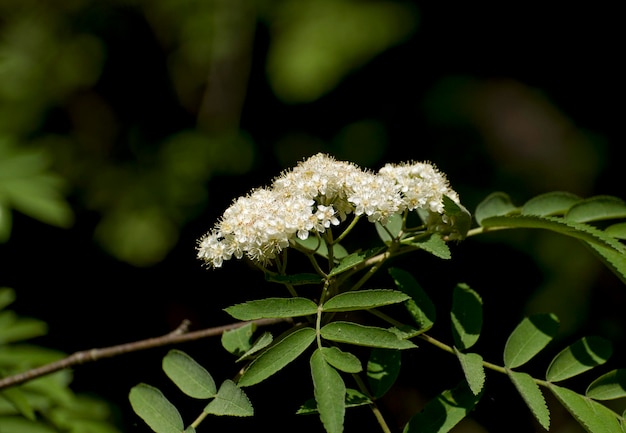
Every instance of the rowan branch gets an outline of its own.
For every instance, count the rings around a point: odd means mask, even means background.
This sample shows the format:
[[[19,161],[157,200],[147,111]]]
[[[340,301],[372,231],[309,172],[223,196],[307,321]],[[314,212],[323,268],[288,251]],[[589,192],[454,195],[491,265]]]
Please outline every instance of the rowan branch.
[[[180,326],[173,331],[162,336],[103,348],[98,348],[76,352],[60,360],[13,375],[0,379],[0,390],[20,384],[73,366],[142,350],[186,342],[220,335],[228,331],[253,323],[260,327],[290,321],[290,318],[273,318],[271,319],[262,319],[251,321],[238,322],[226,325],[188,332],[190,322],[186,320],[182,322]]]

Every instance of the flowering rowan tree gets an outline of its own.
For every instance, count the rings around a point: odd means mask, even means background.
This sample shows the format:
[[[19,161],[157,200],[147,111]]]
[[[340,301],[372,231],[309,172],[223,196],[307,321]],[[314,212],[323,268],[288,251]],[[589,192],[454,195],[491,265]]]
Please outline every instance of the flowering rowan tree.
[[[503,366],[489,361],[471,350],[481,334],[482,322],[482,296],[462,282],[453,289],[450,344],[437,340],[427,333],[434,325],[437,307],[412,273],[386,264],[396,256],[420,250],[446,260],[452,256],[447,243],[499,229],[542,228],[581,240],[622,280],[626,282],[626,223],[626,204],[618,198],[601,196],[584,199],[560,191],[539,196],[518,207],[503,193],[493,193],[478,206],[472,218],[443,174],[427,163],[388,164],[375,173],[319,153],[278,176],[268,188],[259,188],[235,200],[212,229],[198,241],[198,256],[209,269],[219,268],[232,258],[248,260],[263,272],[265,279],[285,286],[287,296],[251,300],[224,310],[242,323],[223,333],[222,344],[244,365],[239,374],[222,382],[219,388],[207,370],[184,352],[172,349],[163,360],[163,370],[185,394],[208,402],[196,420],[185,424],[179,412],[157,388],[141,383],[130,391],[130,401],[137,414],[157,433],[192,432],[210,415],[253,416],[254,409],[244,390],[265,380],[301,356],[309,356],[309,369],[302,373],[311,377],[311,400],[303,402],[298,414],[317,414],[327,433],[343,432],[346,409],[356,406],[369,406],[382,432],[392,431],[376,403],[391,388],[400,371],[399,351],[418,350],[415,341],[427,342],[457,358],[464,378],[455,388],[444,390],[406,423],[404,432],[447,432],[471,412],[484,394],[486,369],[507,375],[540,425],[549,431],[551,417],[543,392],[551,392],[589,433],[622,432],[625,418],[599,402],[626,396],[625,370],[614,370],[597,377],[582,394],[564,387],[561,382],[605,363],[611,354],[611,344],[601,337],[586,337],[565,348],[553,358],[543,379],[518,370],[550,343],[558,329],[558,319],[550,313],[525,317],[512,331],[503,350]],[[349,252],[343,245],[359,223],[375,225],[379,240]],[[254,331],[260,320],[287,320],[293,327],[275,338],[269,331],[257,336]],[[393,288],[375,289],[366,287],[371,276],[386,268]],[[288,255],[303,254],[311,265],[311,272],[291,271]],[[368,323],[353,319],[352,312],[368,312],[375,321]],[[352,352],[355,345],[371,349],[366,360]],[[406,306],[402,313],[392,306]]]

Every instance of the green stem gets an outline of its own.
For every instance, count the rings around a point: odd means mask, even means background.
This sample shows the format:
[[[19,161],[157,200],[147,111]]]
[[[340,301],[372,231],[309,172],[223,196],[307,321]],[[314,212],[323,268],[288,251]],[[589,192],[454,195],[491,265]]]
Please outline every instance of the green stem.
[[[373,398],[362,380],[356,373],[352,375],[360,390],[366,395],[370,398],[371,402],[369,405],[370,409],[376,418],[381,428],[384,433],[391,433],[391,431],[378,407],[373,400]]]
[[[346,228],[333,242],[333,244],[335,244],[341,242],[354,227],[356,225],[360,218],[360,216],[355,216],[351,222]],[[329,248],[332,245],[332,244],[329,244]]]

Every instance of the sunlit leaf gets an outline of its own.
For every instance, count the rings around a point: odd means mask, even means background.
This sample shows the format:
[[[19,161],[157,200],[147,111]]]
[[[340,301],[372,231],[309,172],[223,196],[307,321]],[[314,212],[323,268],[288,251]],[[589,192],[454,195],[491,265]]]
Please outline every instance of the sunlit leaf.
[[[221,416],[230,416],[245,417],[254,415],[253,406],[243,390],[230,380],[225,380],[221,385],[215,397],[204,409],[205,413]]]
[[[184,428],[183,421],[178,411],[166,397],[156,388],[146,384],[140,384],[135,386],[130,390],[129,399],[134,412],[145,421],[148,426],[156,433],[180,433]]]
[[[399,268],[390,268],[389,272],[393,279],[398,289],[410,296],[410,300],[405,301],[405,305],[410,314],[421,330],[426,331],[432,327],[436,318],[436,310],[434,305],[426,293],[411,274]]]
[[[254,320],[264,318],[282,318],[312,315],[317,314],[317,305],[309,299],[303,298],[273,298],[249,301],[229,307],[224,310],[233,317],[239,320]]]
[[[163,359],[162,364],[163,369],[167,376],[186,394],[191,397],[199,399],[205,399],[213,397],[217,390],[216,385],[212,377],[208,371],[187,354],[179,350],[174,349],[169,351]]]
[[[243,326],[223,332],[221,338],[221,344],[228,352],[236,356],[241,356],[252,348],[252,344],[251,340],[257,326],[253,323],[248,323]]]
[[[626,218],[626,203],[622,200],[616,197],[603,195],[605,196],[597,196],[582,200],[571,207],[565,216],[566,220],[578,222],[586,222],[619,218]]]
[[[347,292],[336,295],[323,304],[322,308],[324,312],[339,312],[370,309],[383,306],[402,302],[408,300],[409,296],[399,291],[379,289],[371,289],[367,290],[361,290],[353,292]]]
[[[526,373],[513,371],[507,369],[507,374],[538,422],[545,430],[549,430],[550,420],[550,413],[543,395],[538,385],[531,376]]]
[[[593,381],[588,387],[586,391],[586,395],[587,397],[599,400],[608,400],[626,397],[626,369],[616,369],[605,374]]]
[[[408,349],[418,347],[409,341],[400,339],[392,332],[382,328],[366,326],[350,322],[336,321],[325,325],[320,331],[322,338],[332,341],[357,345],[393,349]]]
[[[367,365],[367,377],[371,392],[374,397],[379,398],[386,394],[397,379],[401,368],[401,351],[389,349],[373,348],[370,354]]]
[[[297,330],[291,333],[271,346],[258,357],[251,362],[238,381],[238,385],[242,387],[250,386],[258,383],[273,375],[295,359],[306,350],[315,339],[316,333],[313,328],[305,327]]]
[[[358,373],[362,371],[362,366],[360,360],[354,355],[348,352],[345,352],[336,347],[323,347],[319,349],[325,360],[332,366],[338,370],[348,373]]]
[[[460,362],[461,366],[470,389],[475,395],[479,395],[483,388],[486,377],[483,364],[483,360],[481,356],[475,353],[463,353],[455,348],[455,353]]]
[[[563,215],[573,205],[581,200],[581,198],[574,194],[568,192],[556,191],[539,195],[527,201],[521,208],[521,213],[527,215],[537,215],[541,216],[558,215]]]
[[[623,240],[626,240],[626,222],[622,222],[620,223],[612,224],[605,229],[605,233],[615,238]]]
[[[451,259],[451,254],[450,249],[439,233],[433,233],[423,237],[419,237],[412,239],[403,240],[401,244],[411,245],[419,248],[441,259]]]
[[[479,295],[465,284],[458,284],[453,291],[452,309],[451,313],[452,331],[455,346],[461,350],[465,350],[474,345],[479,338],[482,326],[482,300]]]
[[[504,363],[507,368],[514,368],[520,366],[527,362],[543,349],[553,338],[556,334],[558,329],[558,321],[555,315],[549,314],[537,314],[524,318],[521,322],[514,330],[509,337],[506,343],[504,351]]]
[[[350,388],[346,388],[345,404],[345,408],[350,408],[362,406],[367,405],[373,403],[366,395],[359,391]],[[315,399],[310,399],[305,402],[298,410],[296,414],[300,415],[304,415],[317,414],[319,413]]]
[[[474,214],[475,219],[479,225],[482,225],[483,220],[492,217],[506,215],[518,209],[511,201],[510,197],[506,194],[502,192],[494,192],[486,197],[477,207]]]
[[[546,373],[546,379],[551,382],[557,382],[580,374],[606,362],[612,353],[612,348],[610,342],[600,337],[584,337],[562,350],[551,362]]]
[[[332,366],[328,364],[325,358],[318,348],[313,354],[310,360],[311,372],[314,388],[314,393],[320,418],[325,428],[328,433],[341,433],[343,430],[343,425],[345,413],[345,402],[346,390],[345,385],[340,375]]]
[[[480,395],[474,395],[468,387],[467,383],[464,381],[455,388],[451,390],[444,391],[436,397],[428,402],[422,411],[413,416],[404,428],[402,433],[443,433],[448,432],[470,413],[480,399]]]
[[[563,405],[586,430],[591,433],[623,433],[621,426],[616,413],[612,411],[605,406],[591,399],[581,395],[569,389],[550,384],[549,387],[552,392]]]

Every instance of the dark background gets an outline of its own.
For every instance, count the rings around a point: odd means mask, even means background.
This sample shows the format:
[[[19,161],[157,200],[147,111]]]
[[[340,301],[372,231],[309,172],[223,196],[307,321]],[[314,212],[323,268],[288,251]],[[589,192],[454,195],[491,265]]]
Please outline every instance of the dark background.
[[[11,132],[27,145],[47,145],[53,156],[54,168],[70,182],[68,197],[76,218],[70,229],[55,228],[15,211],[11,238],[0,247],[0,284],[17,289],[16,312],[47,321],[50,333],[36,342],[68,352],[132,341],[166,333],[188,318],[194,329],[231,322],[221,309],[239,301],[283,293],[242,262],[227,262],[222,269],[206,271],[195,257],[195,243],[234,198],[262,185],[303,158],[320,151],[376,169],[388,162],[432,160],[446,175],[470,212],[490,191],[507,191],[517,204],[545,191],[566,190],[586,197],[600,193],[624,197],[620,153],[623,136],[624,68],[621,61],[624,32],[615,6],[488,6],[412,2],[417,17],[413,33],[346,72],[335,87],[313,100],[297,102],[281,100],[269,83],[266,63],[275,36],[271,13],[294,2],[276,2],[245,13],[245,27],[235,31],[245,48],[215,66],[223,73],[219,96],[201,81],[185,100],[181,95],[171,68],[177,40],[164,38],[162,29],[182,23],[200,6],[190,1],[159,28],[152,9],[143,2],[86,2],[53,10],[35,1],[32,7],[58,20],[61,34],[91,34],[106,48],[98,75],[89,85],[76,86],[46,105],[36,124]],[[610,367],[623,366],[624,321],[620,311],[625,299],[622,284],[574,242],[545,234],[521,233],[468,240],[452,247],[453,259],[447,262],[424,256],[393,263],[411,270],[440,306],[440,321],[432,333],[449,342],[445,305],[456,282],[466,282],[484,297],[485,329],[477,349],[488,360],[499,363],[506,336],[526,313],[554,310],[561,318],[563,332],[549,354],[529,366],[538,376],[561,345],[590,332],[613,340],[616,348]],[[192,204],[160,203],[164,183],[154,182],[148,203],[170,218],[177,230],[177,240],[157,258],[137,262],[112,250],[93,236],[107,212],[126,209],[113,198],[124,194],[125,183],[108,182],[108,167],[131,167],[131,181],[147,171],[160,180],[157,154],[169,138],[184,130],[202,134],[219,155],[201,182],[207,194]],[[157,385],[173,398],[176,394],[159,367],[167,347],[76,367],[73,389],[100,395],[117,405],[120,428],[127,433],[148,431],[127,404],[128,389],[141,381]],[[209,420],[206,427],[239,430],[272,426],[275,431],[322,431],[316,417],[289,417],[312,393],[310,381],[298,374],[304,359],[248,392],[257,412],[253,419]],[[397,388],[383,404],[383,410],[403,420],[409,409],[461,379],[454,359],[423,346],[403,359],[405,370]],[[488,373],[486,394],[473,417],[488,431],[540,431],[506,379]],[[216,338],[179,346],[201,360],[218,381],[234,376],[236,369]],[[365,408],[347,412],[346,429],[368,428],[374,421]],[[3,4],[0,31],[32,11]],[[554,432],[572,421],[554,409]],[[233,134],[244,138],[245,147],[231,147],[227,141]],[[191,420],[202,408],[186,407],[185,420]],[[51,135],[69,138],[65,143],[40,139]],[[203,113],[202,95],[215,98]],[[188,70],[189,80],[208,72]],[[382,273],[377,284],[389,284]]]

